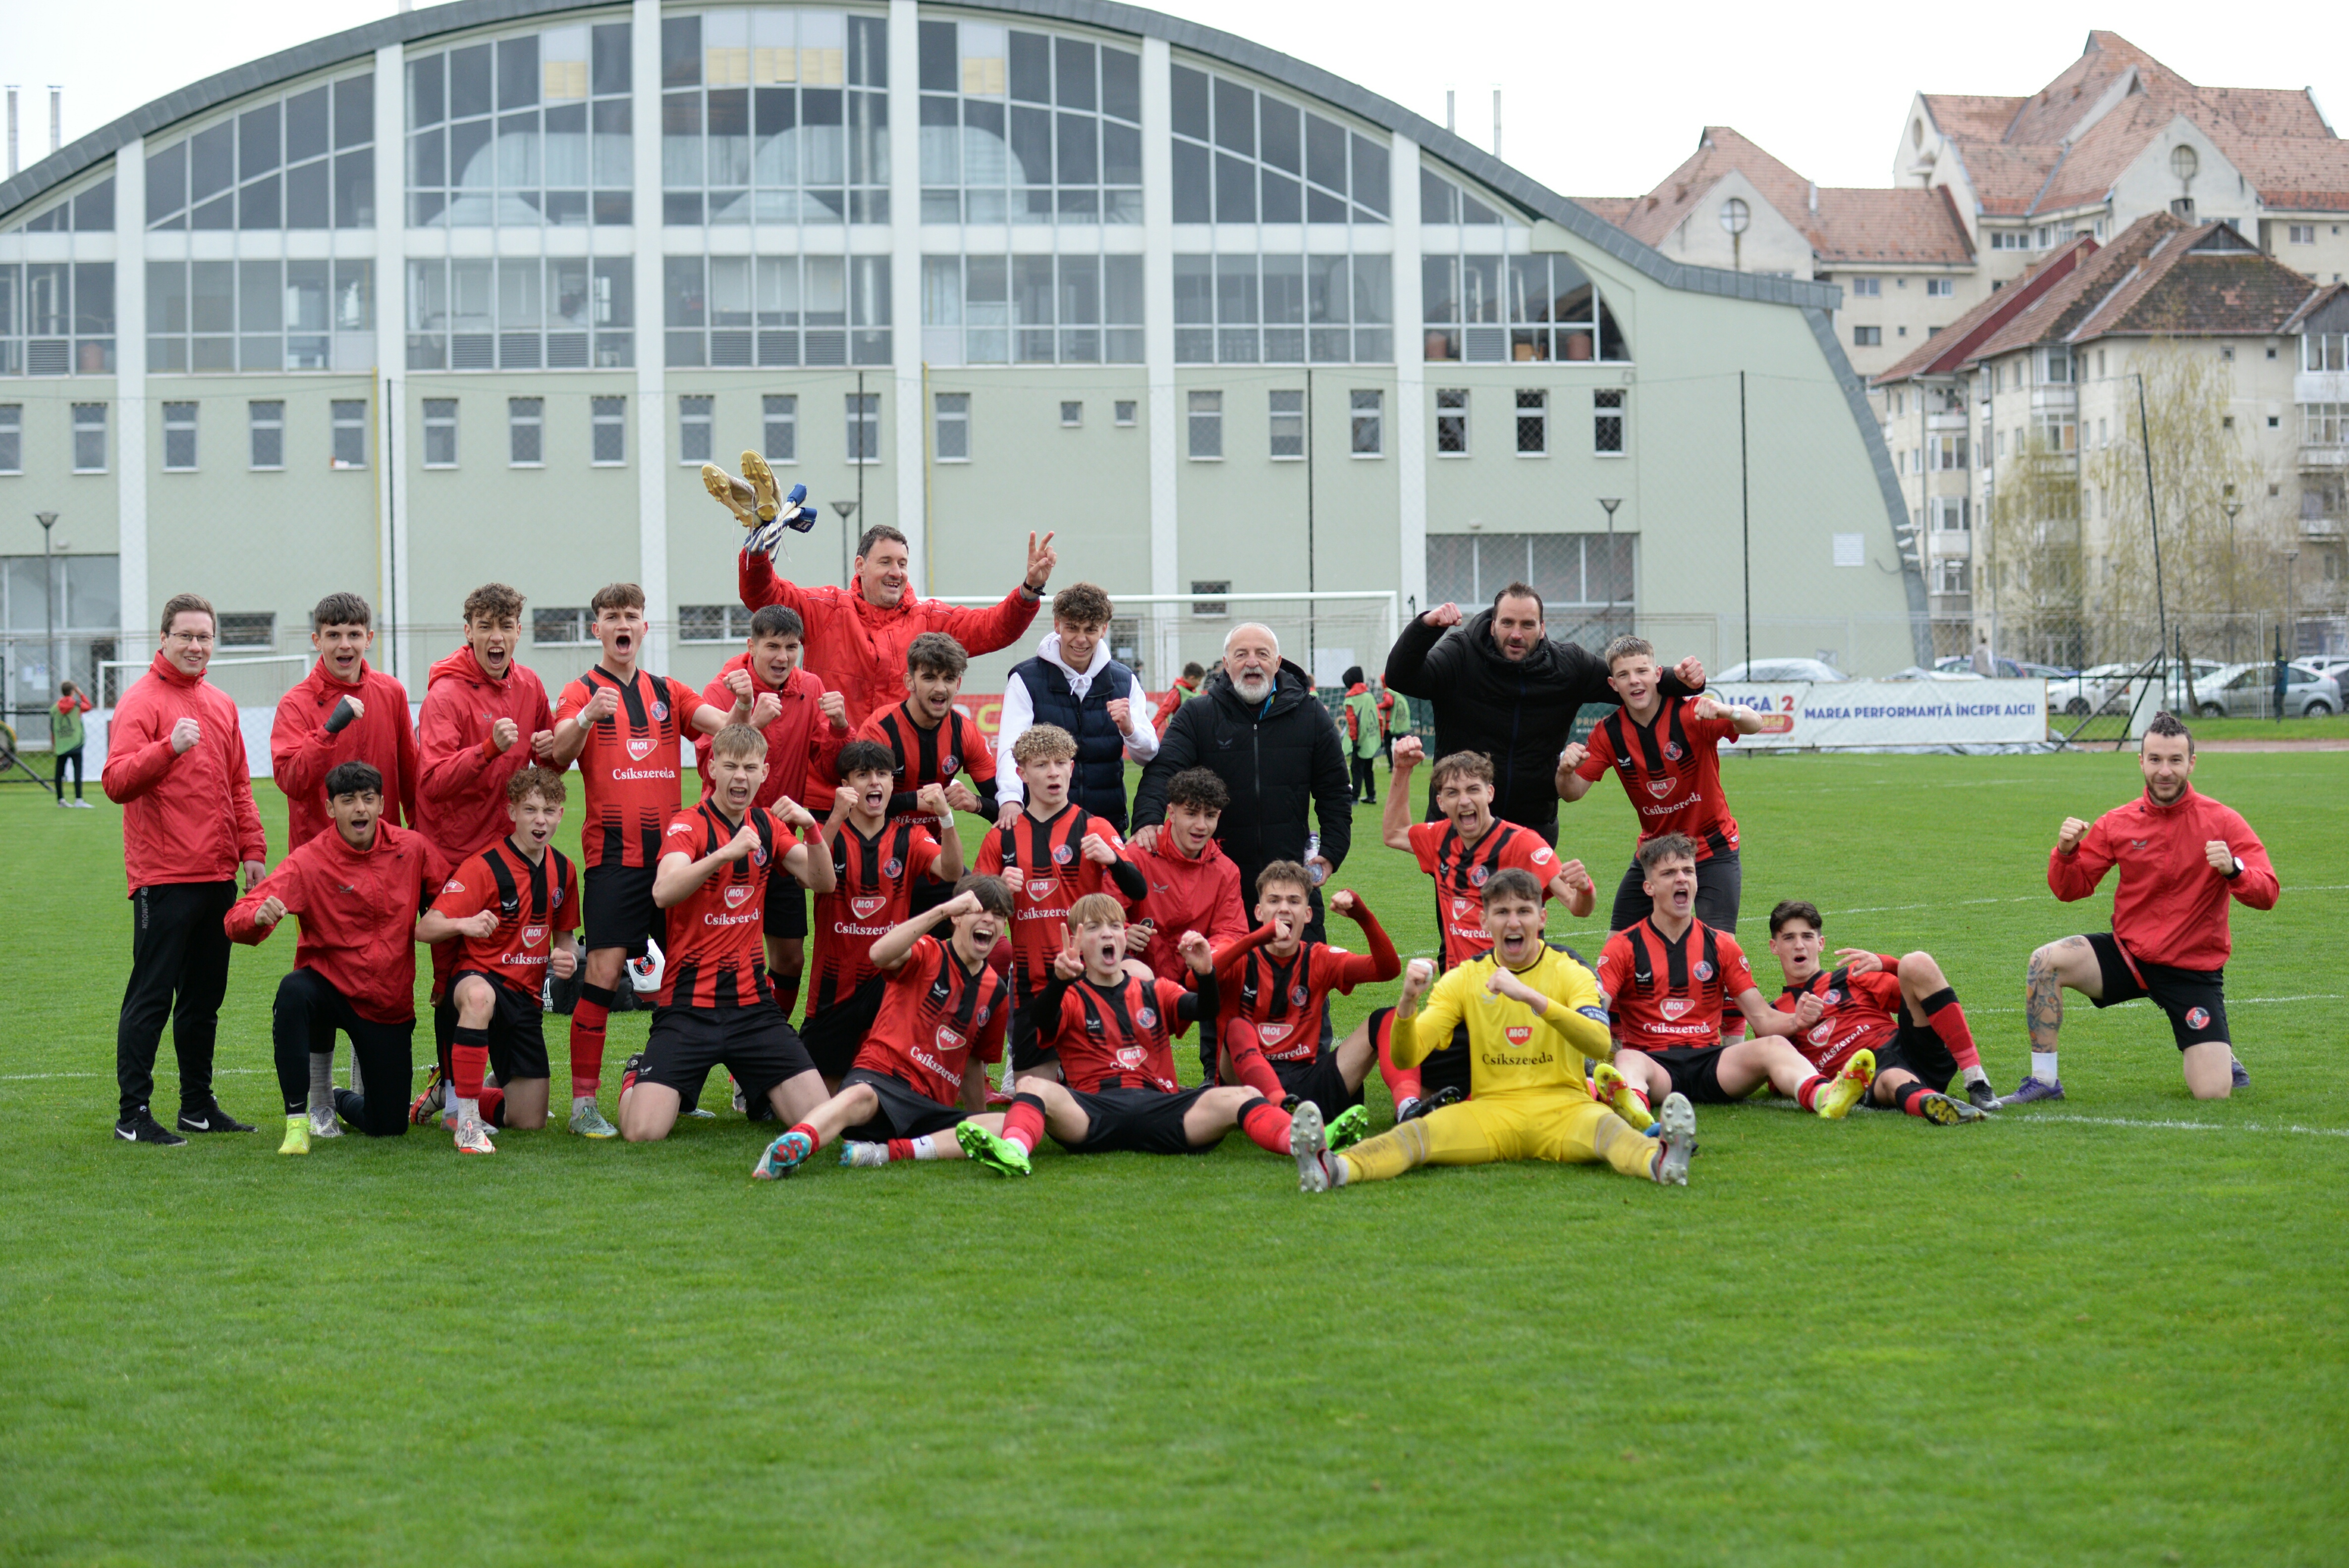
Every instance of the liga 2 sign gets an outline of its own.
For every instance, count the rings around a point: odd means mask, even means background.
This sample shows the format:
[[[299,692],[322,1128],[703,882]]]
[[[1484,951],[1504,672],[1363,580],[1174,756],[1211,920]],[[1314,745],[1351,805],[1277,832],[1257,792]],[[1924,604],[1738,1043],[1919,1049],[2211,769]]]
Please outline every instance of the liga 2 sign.
[[[1989,679],[1971,681],[1854,681],[1826,684],[1723,684],[1708,688],[1718,700],[1759,711],[1764,719],[1761,733],[1738,738],[1739,748],[1816,748],[1899,746],[1996,745],[2045,742],[2048,735],[2049,705],[2044,679]]]

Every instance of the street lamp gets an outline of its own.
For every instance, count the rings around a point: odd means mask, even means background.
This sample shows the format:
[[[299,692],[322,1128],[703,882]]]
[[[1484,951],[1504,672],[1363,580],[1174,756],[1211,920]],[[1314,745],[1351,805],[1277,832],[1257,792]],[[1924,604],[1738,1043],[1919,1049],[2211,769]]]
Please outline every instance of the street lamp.
[[[47,676],[52,687],[59,681],[55,619],[55,603],[52,547],[53,529],[59,518],[57,512],[37,512],[35,517],[44,531],[44,577],[47,647]]]
[[[2229,662],[2232,662],[2235,650],[2236,631],[2237,591],[2236,583],[2237,562],[2235,552],[2235,521],[2242,507],[2240,500],[2230,497],[2222,505],[2228,521],[2229,537],[2229,596],[2230,611],[2229,632]]]
[[[1608,603],[1609,626],[1609,635],[1613,636],[1612,612],[1616,603],[1617,564],[1614,534],[1614,518],[1622,498],[1598,498],[1607,516],[1608,562],[1609,596]]]
[[[851,519],[858,510],[860,503],[855,500],[835,500],[830,503],[843,521],[843,563],[842,581],[844,585],[848,583],[850,568],[849,528]]]

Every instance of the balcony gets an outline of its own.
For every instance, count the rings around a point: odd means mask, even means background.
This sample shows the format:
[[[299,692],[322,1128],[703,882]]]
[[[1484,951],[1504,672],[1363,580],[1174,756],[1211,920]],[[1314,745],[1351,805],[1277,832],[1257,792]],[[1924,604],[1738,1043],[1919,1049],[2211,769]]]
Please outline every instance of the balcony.
[[[2315,540],[2333,540],[2343,538],[2344,523],[2340,518],[2315,518],[2304,517],[2300,520],[2301,537]]]
[[[2349,371],[2303,371],[2295,373],[2293,400],[2299,404],[2349,402]]]
[[[2302,469],[2333,470],[2349,467],[2349,445],[2311,445],[2301,447],[2298,463]]]

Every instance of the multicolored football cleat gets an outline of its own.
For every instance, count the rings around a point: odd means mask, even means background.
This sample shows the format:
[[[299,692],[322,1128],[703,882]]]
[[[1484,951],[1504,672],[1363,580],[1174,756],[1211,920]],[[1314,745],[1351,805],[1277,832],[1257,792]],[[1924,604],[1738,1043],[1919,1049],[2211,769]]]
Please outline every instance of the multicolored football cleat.
[[[1614,1111],[1617,1116],[1637,1130],[1644,1132],[1654,1125],[1655,1119],[1644,1099],[1630,1084],[1619,1069],[1611,1063],[1601,1062],[1595,1065],[1592,1073],[1592,1097]]]
[[[758,495],[751,484],[727,473],[713,463],[704,463],[700,469],[700,477],[707,491],[729,510],[745,529],[755,529],[761,521]]]
[[[756,1180],[771,1181],[788,1178],[814,1152],[812,1140],[807,1135],[794,1129],[779,1136],[765,1150],[751,1173]]]
[[[1824,1119],[1843,1119],[1866,1094],[1875,1077],[1876,1062],[1872,1050],[1862,1049],[1854,1053],[1845,1063],[1834,1080],[1816,1094],[1813,1108],[1816,1114]]]
[[[780,499],[776,480],[761,452],[747,449],[741,452],[740,467],[743,480],[747,480],[752,491],[756,518],[762,522],[774,521],[780,509]]]
[[[490,1137],[487,1126],[478,1119],[462,1118],[454,1130],[454,1147],[460,1154],[495,1154],[497,1150]]]
[[[605,1118],[596,1100],[592,1097],[575,1096],[567,1129],[573,1134],[598,1140],[613,1139],[618,1137],[618,1129]]]
[[[957,1142],[968,1159],[1001,1176],[1028,1176],[1033,1171],[1029,1154],[1016,1144],[970,1120],[957,1123],[955,1130]]]
[[[1998,1105],[2001,1109],[2045,1101],[2062,1101],[2066,1098],[2060,1080],[2042,1080],[2033,1076],[2027,1076],[2019,1083],[2015,1091],[1999,1100]]]
[[[1987,1119],[1988,1113],[1973,1105],[1943,1093],[1934,1092],[1919,1097],[1915,1103],[1922,1119],[1935,1126],[1951,1126]]]
[[[1651,1169],[1654,1180],[1661,1185],[1687,1185],[1689,1164],[1698,1150],[1693,1109],[1684,1096],[1676,1091],[1666,1097],[1658,1115],[1659,1144]]]
[[[842,1142],[838,1163],[843,1167],[855,1168],[873,1168],[885,1166],[891,1162],[886,1144],[874,1141],[846,1140]]]
[[[312,1130],[308,1115],[302,1113],[287,1114],[285,1136],[278,1152],[282,1155],[308,1155],[311,1151]]]
[[[1330,1157],[1328,1140],[1319,1106],[1310,1100],[1301,1103],[1292,1115],[1289,1149],[1297,1163],[1300,1192],[1309,1193],[1326,1192],[1337,1185]]]
[[[1996,1109],[2000,1102],[1997,1094],[1985,1078],[1970,1081],[1965,1085],[1964,1097],[1969,1104],[1980,1110],[1990,1111]]]
[[[442,1115],[447,1099],[448,1081],[441,1073],[437,1062],[429,1068],[425,1085],[409,1108],[409,1119],[414,1126],[429,1126]]]
[[[1361,1141],[1370,1134],[1370,1119],[1366,1109],[1360,1105],[1350,1107],[1327,1124],[1326,1136],[1329,1149],[1333,1151],[1340,1150]]]
[[[2247,1088],[2251,1084],[2251,1078],[2247,1069],[2239,1058],[2230,1056],[2230,1087],[2235,1089]]]

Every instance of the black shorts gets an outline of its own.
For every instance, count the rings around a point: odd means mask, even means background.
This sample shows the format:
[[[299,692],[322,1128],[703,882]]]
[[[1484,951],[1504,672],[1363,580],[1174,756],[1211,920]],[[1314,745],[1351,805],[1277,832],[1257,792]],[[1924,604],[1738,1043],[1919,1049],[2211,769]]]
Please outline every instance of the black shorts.
[[[637,1081],[659,1084],[679,1092],[681,1099],[698,1092],[712,1068],[724,1065],[750,1102],[763,1101],[771,1088],[814,1068],[808,1052],[788,1021],[771,1006],[757,1005],[745,1007],[693,1008],[668,1006],[656,1008]]]
[[[1207,1085],[1171,1094],[1154,1089],[1105,1088],[1091,1093],[1068,1091],[1089,1119],[1089,1133],[1081,1143],[1065,1145],[1073,1153],[1127,1151],[1174,1154],[1206,1152],[1214,1143],[1194,1148],[1184,1130],[1184,1119],[1188,1110],[1207,1090]]]
[[[1734,935],[1742,893],[1742,865],[1737,850],[1730,850],[1699,861],[1696,868],[1698,884],[1692,906],[1695,918],[1713,929]],[[1652,902],[1644,890],[1645,874],[1635,858],[1623,875],[1611,909],[1609,933],[1627,929],[1652,913]]]
[[[1007,1049],[1010,1064],[1015,1073],[1033,1070],[1043,1065],[1048,1058],[1057,1061],[1057,1056],[1040,1047],[1031,1016],[1029,999],[1021,998],[1015,1001],[1007,1026]]]
[[[839,1081],[852,1068],[858,1053],[875,1023],[885,992],[885,978],[877,974],[867,977],[849,995],[823,1010],[808,1013],[803,1018],[799,1037],[815,1065],[827,1080]]]
[[[1878,1077],[1895,1068],[1910,1073],[1936,1092],[1944,1091],[1959,1072],[1958,1065],[1937,1033],[1925,1025],[1904,1022],[1899,1026],[1892,1041],[1876,1054]]]
[[[2182,1051],[2195,1045],[2230,1040],[2223,995],[2223,968],[2209,971],[2191,970],[2129,959],[2111,933],[2089,934],[2086,937],[2100,965],[2102,995],[2093,1002],[2099,1009],[2148,996],[2168,1015],[2178,1047]]]
[[[961,1109],[931,1099],[891,1074],[854,1068],[843,1078],[843,1089],[854,1083],[871,1088],[880,1101],[872,1118],[859,1126],[843,1130],[843,1139],[868,1141],[918,1138],[951,1129],[966,1117]]]
[[[1675,1047],[1646,1053],[1650,1060],[1663,1068],[1671,1078],[1672,1092],[1678,1092],[1695,1104],[1729,1104],[1746,1097],[1728,1095],[1721,1087],[1717,1073],[1724,1047]]]
[[[589,952],[621,947],[631,961],[647,954],[647,938],[666,943],[666,914],[653,902],[654,867],[633,867],[606,863],[589,867],[585,871],[582,904],[585,945]]]
[[[525,993],[485,972],[460,969],[450,975],[450,991],[452,1000],[457,984],[469,976],[481,979],[491,986],[495,1001],[487,1028],[490,1061],[501,1086],[526,1078],[546,1079],[552,1077],[550,1060],[543,1035],[541,997],[534,993]]]
[[[809,930],[806,895],[801,884],[778,863],[771,872],[766,892],[761,930],[766,937],[787,940],[805,939]]]
[[[1332,1119],[1352,1107],[1363,1104],[1363,1087],[1358,1083],[1350,1091],[1347,1088],[1332,1051],[1324,1050],[1310,1061],[1270,1061],[1286,1091],[1300,1101],[1312,1101],[1320,1110],[1325,1119]]]
[[[1432,1095],[1445,1088],[1456,1088],[1464,1099],[1472,1093],[1473,1054],[1465,1022],[1455,1026],[1449,1049],[1436,1050],[1423,1058],[1416,1068],[1421,1078],[1423,1096]],[[1391,1059],[1392,1007],[1376,1007],[1370,1016],[1369,1026],[1374,1048]],[[1335,1114],[1326,1106],[1321,1107],[1326,1116]]]

